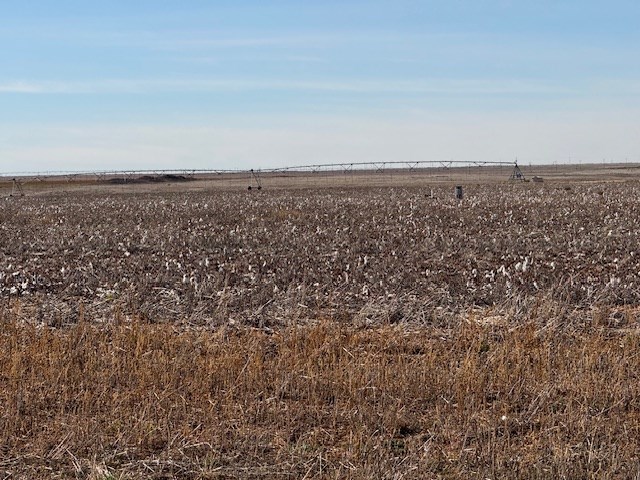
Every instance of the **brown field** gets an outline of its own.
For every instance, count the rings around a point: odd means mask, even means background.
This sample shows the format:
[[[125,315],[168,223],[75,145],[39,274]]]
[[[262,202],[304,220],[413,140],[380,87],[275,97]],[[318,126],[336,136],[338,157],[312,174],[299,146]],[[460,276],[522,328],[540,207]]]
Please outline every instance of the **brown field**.
[[[0,431],[0,478],[84,478],[89,479],[168,478],[389,478],[638,478],[640,474],[640,320],[639,179],[637,167],[609,166],[535,168],[524,174],[544,176],[544,183],[509,183],[509,169],[403,173],[397,172],[264,177],[262,191],[246,191],[248,178],[198,178],[194,181],[122,185],[81,181],[24,182],[26,197],[5,198],[12,184],[0,184]],[[466,188],[463,201],[453,199],[453,184]]]

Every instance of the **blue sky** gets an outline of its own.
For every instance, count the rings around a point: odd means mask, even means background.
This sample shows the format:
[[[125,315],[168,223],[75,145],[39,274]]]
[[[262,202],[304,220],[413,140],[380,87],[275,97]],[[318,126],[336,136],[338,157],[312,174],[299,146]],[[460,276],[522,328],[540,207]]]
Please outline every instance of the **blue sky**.
[[[94,2],[63,0],[59,1],[1,2],[0,11],[0,166],[1,172],[167,168],[261,168],[318,162],[416,160],[519,160],[526,162],[640,161],[640,1],[414,1],[410,0],[328,1],[124,1]]]

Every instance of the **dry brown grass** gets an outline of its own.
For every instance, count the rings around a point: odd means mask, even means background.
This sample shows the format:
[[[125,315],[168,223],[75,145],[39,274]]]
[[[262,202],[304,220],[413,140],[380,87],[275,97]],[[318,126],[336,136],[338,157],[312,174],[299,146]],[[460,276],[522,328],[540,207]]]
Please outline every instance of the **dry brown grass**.
[[[512,326],[481,325],[474,321],[462,321],[446,330],[391,326],[363,329],[331,322],[270,332],[244,327],[201,331],[141,323],[98,325],[85,322],[63,330],[18,323],[5,310],[0,329],[1,442],[0,478],[622,478],[631,478],[639,473],[640,414],[640,337],[634,332],[621,333],[603,327],[557,328],[545,319]]]

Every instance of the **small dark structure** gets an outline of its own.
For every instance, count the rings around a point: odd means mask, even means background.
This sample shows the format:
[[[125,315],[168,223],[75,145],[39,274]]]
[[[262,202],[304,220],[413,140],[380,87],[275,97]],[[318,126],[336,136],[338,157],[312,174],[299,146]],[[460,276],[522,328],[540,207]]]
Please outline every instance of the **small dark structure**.
[[[259,177],[259,172],[254,171],[254,169],[251,169],[250,172],[251,176],[250,177],[250,185],[248,186],[248,190],[252,190],[253,188],[253,183],[254,181],[256,185],[258,190],[262,190],[262,185],[260,175]]]
[[[456,199],[461,200],[463,199],[463,187],[461,186],[456,186],[455,189],[455,195]]]
[[[23,197],[25,195],[20,182],[15,178],[13,178],[13,182],[12,191],[10,195],[11,196],[19,196]]]
[[[514,168],[510,177],[510,180],[522,181],[526,181],[526,179],[523,173],[516,162],[514,165]]]

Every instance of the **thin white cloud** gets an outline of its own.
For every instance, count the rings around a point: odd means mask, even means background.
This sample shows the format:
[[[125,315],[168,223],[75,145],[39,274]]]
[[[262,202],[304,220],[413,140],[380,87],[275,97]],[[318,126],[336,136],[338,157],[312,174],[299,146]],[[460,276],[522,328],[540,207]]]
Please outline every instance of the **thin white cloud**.
[[[326,59],[319,56],[305,55],[273,55],[263,54],[259,55],[253,54],[242,56],[235,56],[235,60],[240,60],[244,62],[250,62],[254,64],[277,63],[293,63],[320,64],[327,63]],[[229,59],[219,55],[203,55],[187,56],[181,55],[170,58],[173,61],[183,63],[206,65],[212,65],[221,64]]]
[[[261,47],[277,46],[282,47],[324,45],[336,43],[344,39],[344,36],[335,34],[313,35],[262,36],[245,36],[241,35],[229,36],[213,36],[204,34],[200,36],[187,35],[175,37],[173,40],[169,41],[165,38],[158,38],[153,43],[146,45],[156,48],[163,48],[171,50],[188,47],[193,48],[228,48]]]
[[[138,79],[114,79],[109,80],[58,82],[54,81],[32,82],[27,81],[0,83],[0,93],[33,94],[108,94],[182,92],[217,92],[240,91],[308,91],[362,94],[409,94],[470,95],[547,94],[568,94],[576,91],[548,83],[524,80],[427,80],[423,81],[383,80],[376,81],[362,80],[295,81],[283,80],[256,80],[230,79],[213,80],[191,79],[160,79],[156,80]]]
[[[141,48],[171,51],[189,49],[236,49],[260,47],[316,47],[336,45],[359,40],[371,42],[372,36],[366,32],[357,33],[349,32],[320,32],[316,33],[292,32],[283,34],[267,32],[260,34],[239,30],[216,31],[167,29],[162,31],[154,30],[128,30],[98,29],[86,30],[74,24],[66,28],[61,27],[55,28],[48,25],[41,25],[37,27],[14,29],[3,28],[0,32],[0,37],[10,37],[23,36],[57,43],[64,42],[81,42],[93,46]],[[378,34],[373,37],[380,41],[395,38],[395,35]]]
[[[30,94],[47,93],[43,89],[43,85],[38,83],[30,82],[9,82],[5,83],[0,83],[0,93],[9,93]]]

